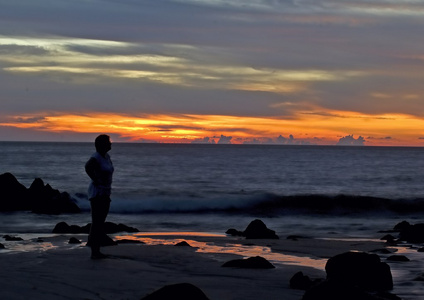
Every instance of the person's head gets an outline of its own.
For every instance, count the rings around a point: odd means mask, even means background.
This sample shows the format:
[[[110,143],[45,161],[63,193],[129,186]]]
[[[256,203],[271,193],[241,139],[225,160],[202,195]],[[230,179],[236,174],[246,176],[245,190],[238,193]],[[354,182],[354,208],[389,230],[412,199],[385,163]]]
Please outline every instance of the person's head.
[[[109,136],[105,134],[100,134],[95,140],[95,145],[96,151],[102,154],[104,154],[111,150],[111,143],[110,138]]]

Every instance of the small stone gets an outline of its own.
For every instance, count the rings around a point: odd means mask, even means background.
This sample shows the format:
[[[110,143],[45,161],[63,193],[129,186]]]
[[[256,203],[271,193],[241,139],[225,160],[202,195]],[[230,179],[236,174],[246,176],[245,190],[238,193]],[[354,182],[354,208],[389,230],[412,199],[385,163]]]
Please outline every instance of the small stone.
[[[405,262],[410,261],[406,256],[402,255],[393,255],[389,257],[388,256],[387,260],[390,261]]]
[[[233,267],[237,268],[258,269],[267,269],[276,268],[271,263],[264,258],[263,258],[259,256],[255,256],[257,257],[252,257],[245,259],[240,259],[229,261],[223,264],[222,267]]]
[[[183,242],[180,242],[174,245],[174,246],[183,247],[191,247],[191,245],[185,241],[181,241]]]
[[[72,237],[70,238],[68,243],[71,244],[81,244],[81,241],[74,237]]]

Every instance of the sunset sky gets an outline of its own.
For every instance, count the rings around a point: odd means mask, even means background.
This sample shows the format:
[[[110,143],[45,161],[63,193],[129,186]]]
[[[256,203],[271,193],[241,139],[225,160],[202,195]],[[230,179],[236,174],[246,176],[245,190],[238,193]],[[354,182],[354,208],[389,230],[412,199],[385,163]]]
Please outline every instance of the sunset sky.
[[[307,144],[334,145],[338,143],[397,146],[424,146],[424,1],[418,0],[187,0],[15,0],[0,0],[0,141],[91,141],[99,133],[110,133],[114,142],[134,141],[145,142]]]

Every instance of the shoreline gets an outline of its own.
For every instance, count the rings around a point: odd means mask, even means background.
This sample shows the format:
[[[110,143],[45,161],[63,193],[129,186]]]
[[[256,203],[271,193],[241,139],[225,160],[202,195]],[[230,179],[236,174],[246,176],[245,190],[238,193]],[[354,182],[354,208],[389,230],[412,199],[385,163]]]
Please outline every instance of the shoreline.
[[[211,299],[301,299],[305,291],[290,289],[289,279],[296,273],[300,271],[312,278],[325,278],[324,266],[328,257],[348,251],[371,251],[384,247],[384,241],[358,240],[345,241],[307,238],[271,240],[247,240],[243,238],[207,233],[181,232],[144,233],[111,235],[115,240],[132,238],[145,243],[131,244],[122,244],[102,248],[103,252],[112,257],[102,260],[93,260],[89,258],[90,249],[85,244],[86,235],[65,234],[55,235],[46,235],[40,240],[32,234],[34,239],[16,243],[36,244],[39,249],[9,253],[5,250],[0,250],[0,259],[2,263],[0,274],[0,294],[2,298],[13,299],[35,298],[52,299],[139,299],[166,285],[186,282],[197,286]],[[263,256],[277,268],[268,270],[249,270],[233,268],[222,268],[222,264],[229,260],[256,255]],[[74,245],[67,242],[71,236],[82,240],[81,244]],[[193,247],[175,247],[176,242],[186,241]],[[312,265],[310,261],[315,261],[316,265]]]

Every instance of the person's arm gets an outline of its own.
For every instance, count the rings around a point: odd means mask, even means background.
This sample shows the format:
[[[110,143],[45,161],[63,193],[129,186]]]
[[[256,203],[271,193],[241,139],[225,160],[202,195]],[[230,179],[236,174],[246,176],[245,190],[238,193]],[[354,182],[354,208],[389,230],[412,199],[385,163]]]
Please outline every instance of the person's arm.
[[[92,180],[95,183],[93,184],[98,184],[98,179],[97,172],[99,165],[98,167],[98,163],[96,159],[92,157],[87,162],[85,166],[85,170],[88,175]]]

